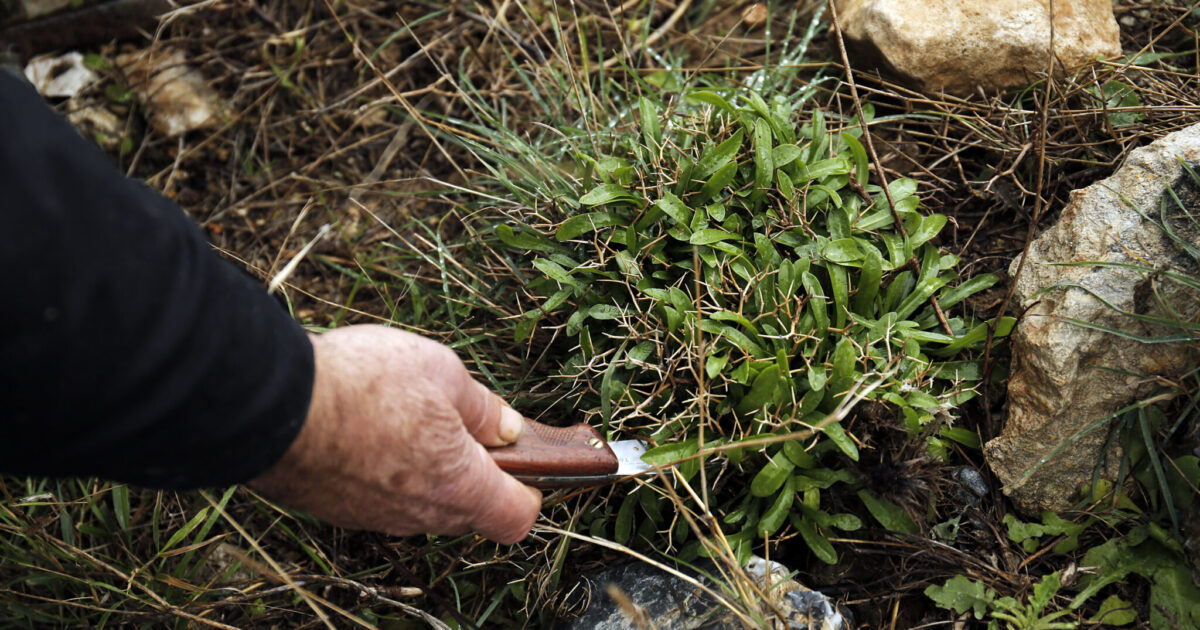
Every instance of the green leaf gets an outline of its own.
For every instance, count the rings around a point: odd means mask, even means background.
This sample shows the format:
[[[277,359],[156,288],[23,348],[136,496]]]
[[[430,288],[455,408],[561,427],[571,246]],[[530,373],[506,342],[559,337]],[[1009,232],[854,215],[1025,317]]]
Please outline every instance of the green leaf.
[[[823,289],[815,275],[806,271],[801,274],[803,286],[810,297],[808,305],[814,317],[816,328],[814,334],[819,338],[824,337],[828,330],[829,322],[827,307],[827,302],[823,294]]]
[[[1175,562],[1156,571],[1153,575],[1153,582],[1150,594],[1150,628],[1200,628],[1200,590],[1193,584],[1188,566],[1181,562]]]
[[[855,168],[855,177],[860,184],[865,186],[868,182],[869,178],[869,170],[867,154],[863,146],[856,137],[846,132],[842,132],[841,137],[846,144],[850,152],[854,162]]]
[[[817,410],[824,397],[824,380],[822,376],[821,389],[810,389],[810,391],[804,393],[799,406],[796,410],[797,414],[806,415],[812,413]],[[810,369],[807,377],[811,380],[813,373]],[[823,375],[825,371],[821,370]]]
[[[772,149],[772,159],[774,167],[777,169],[784,167],[798,159],[802,153],[799,147],[794,144],[782,144]]]
[[[623,314],[620,308],[614,305],[606,304],[597,304],[590,307],[588,311],[589,317],[599,320],[612,320],[621,317]]]
[[[1114,127],[1120,127],[1132,125],[1141,121],[1144,117],[1143,112],[1126,110],[1108,111],[1117,108],[1140,108],[1140,99],[1134,87],[1119,81],[1108,81],[1098,90],[1093,86],[1088,90],[1094,95],[1098,96],[1103,103],[1109,123]]]
[[[722,310],[713,312],[709,315],[711,319],[719,321],[730,321],[738,323],[757,335],[758,333],[757,329],[751,321],[744,316],[734,312]]]
[[[697,453],[697,444],[694,440],[665,444],[651,449],[644,453],[641,458],[644,462],[656,466],[666,466]]]
[[[735,158],[740,149],[744,137],[742,131],[738,130],[733,136],[721,143],[715,148],[705,153],[698,162],[692,175],[694,179],[702,180],[707,178]]]
[[[193,516],[184,526],[172,534],[164,545],[156,553],[161,554],[173,548],[181,541],[185,538],[203,522],[207,516],[210,507],[203,507],[200,511]]]
[[[119,528],[123,532],[128,531],[131,516],[128,486],[121,484],[113,487],[110,493],[113,501],[113,514]]]
[[[789,513],[795,494],[792,480],[790,477],[786,482],[773,503],[761,517],[757,526],[757,532],[761,538],[775,533],[782,525]]]
[[[776,171],[776,178],[779,191],[783,198],[789,200],[793,199],[795,193],[795,189],[790,176],[785,171],[781,169]]]
[[[617,184],[601,184],[580,198],[580,204],[587,206],[593,206],[616,202],[637,203],[638,199],[623,187]]]
[[[858,491],[857,495],[876,521],[890,531],[914,535],[919,532],[919,527],[902,509],[892,502],[877,497],[870,491],[865,489]]]
[[[986,290],[996,284],[999,280],[998,276],[988,273],[977,275],[962,283],[946,291],[939,296],[939,304],[944,310],[956,305],[968,297],[980,291]]]
[[[751,483],[751,495],[758,497],[765,497],[774,494],[789,478],[795,465],[781,451],[775,454],[761,470],[756,474]]]
[[[594,212],[574,216],[561,223],[554,237],[560,242],[569,240],[604,227],[626,225],[626,220],[620,216],[610,212]]]
[[[533,319],[522,319],[514,325],[514,341],[518,343],[525,341],[531,337],[536,328],[537,320]]]
[[[628,493],[622,501],[616,517],[614,529],[614,541],[625,546],[629,543],[631,536],[633,524],[633,518],[635,509],[638,504],[638,495],[635,493]]]
[[[838,563],[838,557],[836,552],[829,541],[817,531],[816,527],[807,519],[803,519],[793,523],[794,524],[806,543],[818,559],[827,564],[834,565]]]
[[[684,226],[690,225],[693,214],[692,210],[685,205],[679,197],[668,191],[666,191],[661,199],[654,204],[655,208],[660,210],[667,215],[677,224]]]
[[[706,360],[705,365],[705,370],[707,375],[710,379],[716,377],[724,368],[728,361],[728,355],[722,354],[717,355],[709,355]]]
[[[833,297],[834,323],[838,329],[845,329],[848,313],[850,307],[849,300],[850,289],[848,268],[838,264],[828,264],[826,268],[829,276],[831,292]]]
[[[970,448],[977,450],[981,449],[981,442],[977,433],[969,429],[962,427],[943,427],[940,432],[940,435]]]
[[[580,281],[570,276],[566,269],[551,260],[543,258],[537,258],[532,263],[534,267],[553,280],[563,285],[571,286],[576,289],[584,289]]]
[[[673,286],[668,288],[667,293],[667,298],[675,308],[681,312],[690,312],[693,308],[693,302],[690,296],[678,287]],[[744,320],[748,325],[748,320]]]
[[[1108,626],[1122,626],[1130,624],[1136,621],[1136,612],[1131,603],[1114,594],[1105,599],[1101,604],[1097,613],[1088,622],[1093,623],[1098,623]]]
[[[1046,575],[1033,586],[1033,594],[1029,601],[1030,605],[1039,610],[1043,610],[1050,602],[1061,586],[1060,573],[1056,571]]]
[[[1200,458],[1193,455],[1185,455],[1174,458],[1173,464],[1169,466],[1165,472],[1167,485],[1173,498],[1174,504],[1179,511],[1189,511],[1198,498],[1194,488],[1200,485]]]
[[[849,337],[842,337],[836,344],[833,354],[833,378],[848,378],[853,375],[854,371],[856,355],[857,355],[854,345]]]
[[[812,180],[820,180],[833,175],[841,175],[848,174],[851,169],[850,163],[845,158],[832,158],[817,162],[808,166],[806,176]]]
[[[755,232],[754,239],[759,261],[764,267],[781,267],[786,263],[781,256],[775,246],[770,237],[760,232]]]
[[[882,271],[882,258],[878,250],[873,246],[868,245],[864,250],[865,254],[853,306],[854,311],[869,318],[873,318],[875,310],[874,303],[881,285]]]
[[[807,371],[807,379],[810,389],[817,392],[823,392],[827,382],[827,372],[825,366],[821,364],[812,364]]]
[[[826,243],[822,250],[822,256],[829,261],[841,264],[853,263],[864,259],[864,252],[859,248],[858,239],[852,238],[843,238],[841,239],[833,240]]]
[[[736,116],[736,110],[728,101],[714,92],[702,90],[688,92],[686,99],[693,103],[698,102],[708,104],[713,106],[732,116]]]
[[[740,236],[720,229],[701,229],[692,233],[689,239],[689,243],[695,245],[707,245],[718,242],[731,239],[740,238]]]
[[[986,340],[989,323],[980,323],[966,334],[956,338],[952,342],[932,353],[941,356],[950,355],[964,348]],[[1012,317],[1004,317],[998,322],[995,334],[996,339],[1007,336],[1015,325],[1016,319]]]
[[[888,189],[892,197],[897,203],[901,200],[914,195],[917,189],[917,183],[914,179],[908,178],[900,178],[889,182]]]
[[[716,170],[700,190],[699,197],[701,200],[706,201],[720,194],[733,180],[737,172],[738,166],[736,161],[730,160]],[[723,218],[714,220],[723,220]]]
[[[794,441],[788,441],[783,444],[782,450],[786,457],[794,463],[798,467],[802,469],[808,469],[813,467],[815,462],[812,456],[805,450],[804,446],[801,442],[793,440]]]
[[[720,335],[736,346],[749,356],[763,359],[770,357],[761,345],[751,339],[744,333],[731,326],[722,324],[709,318],[700,322],[701,330],[711,334]]]
[[[845,431],[839,422],[832,422],[822,427],[821,431],[834,442],[835,445],[853,461],[858,461],[859,457],[859,452],[856,445],[853,440]]]
[[[780,388],[781,381],[779,366],[772,364],[763,369],[755,378],[750,391],[742,398],[737,407],[737,412],[743,414],[749,413],[773,402]]]
[[[620,362],[616,361],[611,361],[605,370],[601,378],[600,386],[601,408],[601,418],[603,425],[604,433],[608,434],[608,426],[612,416],[612,401],[621,395],[616,386],[615,379],[615,373]],[[626,346],[629,341],[626,340],[621,343],[617,350],[618,355]]]
[[[835,527],[844,531],[856,531],[862,528],[862,521],[855,515],[847,513],[840,513],[832,515],[831,524]]]
[[[755,154],[755,182],[758,189],[768,189],[771,185],[775,169],[772,157],[772,134],[768,122],[759,117],[755,122],[753,146]]]
[[[947,280],[939,275],[921,280],[895,309],[896,316],[900,319],[905,319],[930,298],[935,292],[946,284]]]
[[[905,221],[910,246],[915,250],[916,248],[937,236],[947,223],[947,216],[939,214],[934,214],[928,216],[920,217],[919,221],[914,221],[913,225],[909,225],[909,221]]]
[[[501,224],[496,226],[495,231],[497,235],[504,244],[515,249],[530,251],[541,251],[552,252],[561,251],[562,247],[545,239],[538,235],[523,231],[515,232],[511,226]]]
[[[976,619],[983,619],[995,598],[995,593],[980,582],[968,579],[960,574],[948,580],[943,586],[931,585],[925,589],[924,593],[940,607],[962,614],[968,611],[972,611]]]
[[[938,408],[939,402],[937,398],[930,394],[920,390],[912,390],[905,395],[905,399],[908,405],[915,408],[929,410]]]
[[[662,144],[662,132],[659,120],[659,112],[657,106],[645,96],[640,96],[638,102],[638,106],[641,122],[642,132],[645,143],[648,148],[659,148]]]

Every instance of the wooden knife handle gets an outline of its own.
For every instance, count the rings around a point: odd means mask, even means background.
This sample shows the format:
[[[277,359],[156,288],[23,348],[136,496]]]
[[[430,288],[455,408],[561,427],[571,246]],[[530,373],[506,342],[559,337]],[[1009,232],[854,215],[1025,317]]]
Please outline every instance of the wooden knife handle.
[[[519,478],[591,476],[614,474],[619,466],[618,459],[598,432],[586,423],[560,428],[526,419],[523,433],[516,443],[501,447],[487,449],[501,469]]]

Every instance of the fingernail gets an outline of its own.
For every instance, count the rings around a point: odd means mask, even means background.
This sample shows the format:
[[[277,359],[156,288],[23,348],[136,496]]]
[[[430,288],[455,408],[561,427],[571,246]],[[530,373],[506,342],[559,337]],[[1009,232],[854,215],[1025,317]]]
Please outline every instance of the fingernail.
[[[500,438],[506,442],[510,443],[514,442],[519,438],[523,431],[524,423],[522,415],[518,412],[510,407],[504,406],[501,411],[501,418],[498,431]]]
[[[541,505],[543,499],[543,495],[541,491],[535,488],[527,486],[526,487],[529,492],[534,498],[539,506]]]

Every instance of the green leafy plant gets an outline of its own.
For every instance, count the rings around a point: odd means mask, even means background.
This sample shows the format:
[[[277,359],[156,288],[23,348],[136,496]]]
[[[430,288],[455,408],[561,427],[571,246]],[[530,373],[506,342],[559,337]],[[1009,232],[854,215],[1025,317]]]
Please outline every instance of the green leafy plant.
[[[858,493],[869,513],[888,529],[914,534],[921,528],[893,504],[865,489],[844,462],[858,460],[860,444],[848,427],[849,410],[861,399],[886,403],[912,435],[926,439],[933,455],[944,455],[951,439],[966,439],[952,428],[953,409],[973,396],[982,371],[977,362],[955,358],[985,341],[990,323],[941,314],[998,280],[986,274],[958,283],[957,257],[942,253],[932,242],[946,223],[946,216],[922,213],[914,180],[893,180],[886,191],[871,184],[859,119],[843,120],[836,131],[820,110],[803,111],[804,99],[785,92],[765,93],[715,80],[713,89],[637,87],[640,95],[606,84],[601,101],[628,104],[613,112],[603,131],[584,132],[565,125],[556,130],[561,153],[546,156],[524,139],[502,137],[507,151],[459,137],[479,155],[490,156],[493,176],[517,205],[486,208],[476,216],[507,216],[491,229],[507,266],[519,269],[520,282],[510,294],[523,304],[511,322],[513,339],[528,344],[557,342],[559,359],[551,370],[576,416],[581,412],[607,434],[640,434],[658,444],[645,458],[658,465],[677,463],[678,480],[686,484],[702,473],[706,454],[719,450],[746,483],[717,486],[725,546],[744,558],[756,538],[775,535],[790,524],[821,561],[838,561],[827,539],[832,531],[858,529],[859,518],[823,509],[822,492],[839,483]],[[669,516],[655,505],[660,498],[645,488],[624,499],[614,519],[618,543],[644,534],[648,541]],[[672,533],[675,544],[689,538],[687,523],[677,518]],[[694,540],[680,554],[685,558],[706,551]],[[996,321],[996,335],[1007,335],[1014,320]],[[603,531],[608,519],[597,517],[594,531]],[[503,130],[480,130],[494,138]],[[578,99],[574,86],[563,96]]]
[[[1033,585],[1033,591],[1028,600],[1023,602],[1011,597],[997,597],[995,591],[978,581],[959,576],[952,578],[941,586],[933,585],[926,588],[925,594],[939,606],[961,614],[971,611],[976,619],[990,618],[988,629],[1025,630],[1047,630],[1070,629],[1078,627],[1077,623],[1058,620],[1069,614],[1070,610],[1046,611],[1061,586],[1059,571],[1045,576]]]
[[[1089,90],[1105,111],[1109,124],[1114,128],[1136,124],[1145,118],[1145,115],[1135,109],[1141,105],[1137,91],[1131,86],[1121,81],[1113,80],[1105,83],[1101,86],[1091,86]],[[1114,111],[1108,111],[1114,108],[1119,108]]]

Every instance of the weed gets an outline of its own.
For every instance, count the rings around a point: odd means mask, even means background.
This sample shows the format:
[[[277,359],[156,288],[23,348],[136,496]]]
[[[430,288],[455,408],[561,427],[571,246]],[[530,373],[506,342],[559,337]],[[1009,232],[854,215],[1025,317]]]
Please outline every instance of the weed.
[[[1077,627],[1076,623],[1057,620],[1070,613],[1069,611],[1045,612],[1060,587],[1060,576],[1058,571],[1045,576],[1033,586],[1033,592],[1027,601],[1022,602],[1010,597],[997,597],[995,592],[980,582],[957,576],[949,580],[942,586],[930,585],[925,592],[939,606],[961,614],[972,611],[976,619],[983,619],[985,615],[990,618],[988,629],[1025,630],[1069,630]]]
[[[677,548],[681,560],[723,552],[744,560],[758,538],[800,536],[818,559],[833,564],[839,557],[828,539],[835,530],[856,530],[862,523],[855,515],[828,512],[821,492],[843,483],[880,524],[896,532],[917,533],[922,527],[894,504],[874,494],[843,462],[858,460],[863,441],[852,432],[851,408],[861,399],[887,404],[912,436],[926,439],[931,455],[942,458],[954,438],[974,442],[953,429],[954,409],[973,396],[982,371],[976,362],[954,358],[986,340],[988,323],[942,313],[998,280],[987,273],[956,284],[957,257],[943,254],[932,242],[947,221],[943,215],[922,214],[914,180],[895,179],[887,192],[871,183],[858,119],[839,120],[835,129],[820,109],[804,110],[806,88],[779,82],[765,91],[736,84],[726,76],[659,78],[658,83],[578,85],[551,71],[529,80],[550,104],[580,99],[612,104],[607,116],[559,123],[541,139],[518,138],[501,126],[502,113],[479,106],[482,122],[455,138],[489,163],[493,183],[480,189],[489,201],[508,196],[517,204],[477,203],[470,238],[491,238],[500,261],[487,266],[510,271],[498,280],[512,340],[532,347],[553,343],[552,360],[540,366],[575,415],[587,418],[608,435],[641,435],[657,445],[645,457],[658,466],[676,465],[676,489],[642,488],[624,498],[614,513],[594,512],[585,524],[595,533],[610,531],[615,541]],[[660,504],[681,495],[722,542],[720,551],[694,539],[687,522]],[[707,478],[714,452],[723,454],[723,469]],[[1007,318],[997,326],[1000,337],[1013,325]]]

